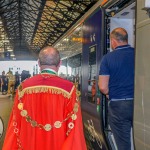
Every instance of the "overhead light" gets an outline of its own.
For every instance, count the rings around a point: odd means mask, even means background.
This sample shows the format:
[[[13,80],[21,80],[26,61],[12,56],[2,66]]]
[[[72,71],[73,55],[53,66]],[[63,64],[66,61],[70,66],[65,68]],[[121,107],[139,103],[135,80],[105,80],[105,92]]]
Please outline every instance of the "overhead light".
[[[13,57],[16,55],[12,54],[9,56]]]
[[[6,42],[6,43],[10,41],[6,39],[2,42]]]
[[[12,52],[13,50],[12,49],[8,49],[7,51]]]
[[[76,28],[75,31],[79,31],[81,28],[81,26],[80,26]]]
[[[70,41],[68,40],[70,39],[66,38],[62,41]]]
[[[116,11],[120,8],[117,7],[112,7],[114,8],[106,9],[106,11],[107,13],[111,12]]]
[[[0,52],[4,52],[4,48],[0,48]]]

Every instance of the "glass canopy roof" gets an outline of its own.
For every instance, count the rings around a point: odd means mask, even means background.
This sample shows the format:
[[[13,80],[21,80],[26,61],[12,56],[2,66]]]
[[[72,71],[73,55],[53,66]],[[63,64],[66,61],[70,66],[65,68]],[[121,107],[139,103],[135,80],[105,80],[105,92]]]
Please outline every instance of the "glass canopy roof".
[[[36,59],[37,55],[41,48],[47,45],[54,45],[59,39],[62,36],[95,4],[99,0],[83,0],[85,1],[77,0],[1,0],[0,3],[0,60],[5,60],[5,53],[9,52],[12,57],[10,57],[19,60],[25,59],[23,60]]]

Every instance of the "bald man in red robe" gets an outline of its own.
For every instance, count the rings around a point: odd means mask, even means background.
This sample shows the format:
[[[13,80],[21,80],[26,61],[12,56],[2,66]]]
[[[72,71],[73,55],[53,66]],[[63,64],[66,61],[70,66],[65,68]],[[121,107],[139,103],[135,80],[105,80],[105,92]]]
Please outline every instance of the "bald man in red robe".
[[[83,127],[81,113],[80,105],[78,97],[79,96],[78,92],[75,87],[71,82],[56,76],[60,65],[60,57],[59,53],[55,48],[51,47],[46,47],[40,51],[39,56],[39,64],[41,72],[40,74],[25,80],[26,81],[22,82],[18,88],[15,99],[13,108],[7,130],[5,139],[2,150],[65,150],[87,150],[83,132]]]

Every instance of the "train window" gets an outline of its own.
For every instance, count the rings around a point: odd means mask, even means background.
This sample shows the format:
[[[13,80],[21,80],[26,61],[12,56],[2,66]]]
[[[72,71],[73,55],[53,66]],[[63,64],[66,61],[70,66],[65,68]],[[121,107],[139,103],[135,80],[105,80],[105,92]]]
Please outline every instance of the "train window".
[[[68,74],[67,79],[75,83],[76,86],[79,91],[81,90],[81,86],[80,88],[81,84],[81,59],[82,55],[80,54],[76,54],[78,55],[73,56],[69,58],[68,57],[67,64],[67,68],[69,69],[70,67],[71,73],[72,74]]]
[[[93,46],[89,48],[89,71],[88,86],[88,101],[92,103],[95,103],[96,93],[96,46]]]
[[[67,59],[63,59],[65,60],[62,60],[62,62],[58,72],[58,75],[63,78],[67,78],[67,74],[69,74],[70,73],[67,67]]]
[[[2,118],[0,116],[0,138],[1,140],[4,130],[4,126]]]

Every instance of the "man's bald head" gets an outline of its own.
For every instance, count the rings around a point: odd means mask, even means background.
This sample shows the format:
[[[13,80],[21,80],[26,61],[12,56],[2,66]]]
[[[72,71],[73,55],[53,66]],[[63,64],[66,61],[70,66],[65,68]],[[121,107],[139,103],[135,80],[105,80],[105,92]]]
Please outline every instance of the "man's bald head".
[[[114,29],[111,33],[110,37],[115,39],[119,42],[128,42],[128,35],[127,31],[123,28],[118,28]]]
[[[116,47],[126,45],[128,44],[128,35],[127,31],[123,28],[118,27],[120,28],[116,28],[111,32],[110,36],[111,48],[114,50]]]
[[[48,46],[44,48],[40,51],[39,56],[39,62],[41,66],[45,65],[46,66],[53,66],[57,67],[59,65],[60,61],[60,55],[58,50],[53,47]]]

